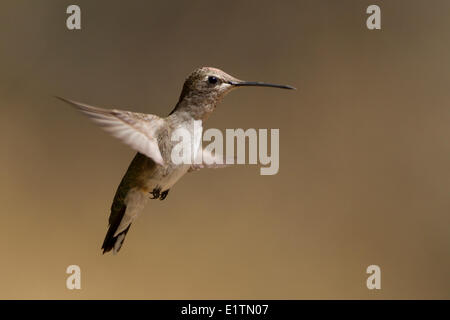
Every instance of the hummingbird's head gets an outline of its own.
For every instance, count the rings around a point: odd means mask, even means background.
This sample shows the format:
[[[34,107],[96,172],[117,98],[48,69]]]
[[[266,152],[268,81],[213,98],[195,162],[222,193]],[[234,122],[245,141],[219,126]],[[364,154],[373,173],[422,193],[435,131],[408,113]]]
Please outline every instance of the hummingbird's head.
[[[219,100],[234,87],[231,83],[237,82],[241,81],[218,69],[209,67],[203,67],[195,70],[189,75],[184,84],[182,93],[182,97],[192,98],[193,97],[203,98],[206,100]]]
[[[236,88],[246,86],[257,86],[272,87],[286,89],[296,89],[290,86],[264,83],[260,82],[252,82],[239,80],[217,68],[207,67],[203,67],[195,70],[191,73],[185,81],[179,101],[176,107],[172,112],[182,108],[188,110],[197,118],[205,118],[212,112],[217,104],[227,93]]]

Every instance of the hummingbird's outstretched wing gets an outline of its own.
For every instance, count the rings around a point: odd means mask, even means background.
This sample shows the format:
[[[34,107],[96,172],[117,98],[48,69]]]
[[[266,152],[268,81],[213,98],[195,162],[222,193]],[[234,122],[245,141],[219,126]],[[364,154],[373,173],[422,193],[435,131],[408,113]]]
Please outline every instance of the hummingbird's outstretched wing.
[[[95,122],[101,126],[108,132],[137,151],[145,155],[161,165],[165,164],[164,163],[158,144],[156,131],[164,124],[164,120],[155,115],[145,114],[119,110],[114,109],[110,110],[92,106],[63,98],[57,97],[61,100],[70,104],[90,117]]]

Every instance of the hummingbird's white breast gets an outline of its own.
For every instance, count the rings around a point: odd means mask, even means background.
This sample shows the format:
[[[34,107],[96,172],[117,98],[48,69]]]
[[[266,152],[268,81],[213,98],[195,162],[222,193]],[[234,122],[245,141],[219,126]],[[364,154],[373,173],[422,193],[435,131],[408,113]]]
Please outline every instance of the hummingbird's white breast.
[[[192,120],[187,123],[185,122],[181,123],[173,129],[181,129],[185,130],[189,133],[191,146],[189,149],[190,153],[188,158],[191,159],[191,163],[174,164],[171,158],[172,151],[174,146],[177,142],[173,142],[169,154],[169,159],[166,159],[167,167],[163,171],[164,173],[160,176],[158,180],[152,179],[149,182],[148,188],[152,191],[152,188],[159,188],[163,191],[170,189],[183,175],[187,173],[200,151],[202,144],[202,134],[203,130],[202,125],[202,120]]]

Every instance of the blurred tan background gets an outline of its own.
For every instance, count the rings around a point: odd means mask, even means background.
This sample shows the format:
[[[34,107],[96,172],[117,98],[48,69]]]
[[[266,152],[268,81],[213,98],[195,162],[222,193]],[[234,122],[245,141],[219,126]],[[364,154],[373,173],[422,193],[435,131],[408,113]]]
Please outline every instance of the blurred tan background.
[[[176,1],[8,1],[0,3],[0,214],[2,229],[0,236],[0,298],[117,299],[309,299],[450,298],[450,61],[450,2],[446,1]],[[228,96],[206,124],[206,128],[280,128],[280,170],[277,176],[259,176],[259,166],[240,166],[219,170],[205,170],[185,176],[171,191],[166,201],[151,201],[132,228],[118,256],[102,255],[100,249],[106,230],[111,200],[134,152],[91,123],[85,117],[51,96],[59,95],[95,105],[166,115],[176,103],[185,77],[198,66],[216,66],[241,79],[290,84],[300,89],[295,92],[257,88],[239,89]],[[69,31],[66,27],[66,7],[76,2],[82,9],[82,31]],[[382,31],[368,31],[365,10],[369,4],[380,4],[382,12]],[[67,291],[65,268],[73,263],[82,267],[82,290]],[[374,263],[382,267],[382,289],[370,291],[366,288],[366,267]]]

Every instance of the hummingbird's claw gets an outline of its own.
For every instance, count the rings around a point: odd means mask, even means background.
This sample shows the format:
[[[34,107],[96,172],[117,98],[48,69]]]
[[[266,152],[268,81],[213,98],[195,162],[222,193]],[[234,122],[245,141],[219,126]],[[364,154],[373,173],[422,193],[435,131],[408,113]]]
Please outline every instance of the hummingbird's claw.
[[[167,196],[169,192],[170,189],[167,190],[161,193],[160,198],[160,200],[164,200]]]
[[[166,190],[162,192],[160,188],[156,188],[151,192],[149,192],[152,197],[151,199],[157,199],[164,200],[167,196],[170,189]]]
[[[153,196],[151,199],[156,199],[160,197],[161,193],[160,194],[160,189],[158,188],[154,188],[152,192],[148,192]]]

